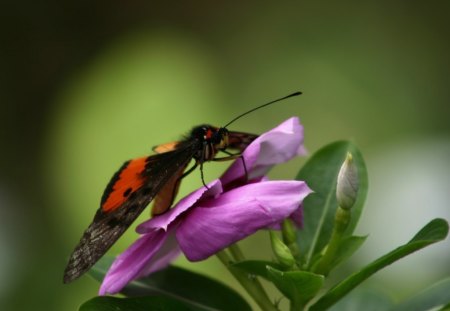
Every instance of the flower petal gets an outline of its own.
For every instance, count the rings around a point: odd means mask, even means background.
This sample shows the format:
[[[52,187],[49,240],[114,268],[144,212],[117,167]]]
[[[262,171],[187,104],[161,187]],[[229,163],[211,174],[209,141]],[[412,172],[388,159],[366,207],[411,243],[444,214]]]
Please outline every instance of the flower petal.
[[[148,261],[139,274],[138,278],[141,277],[146,276],[154,272],[164,269],[180,255],[181,251],[178,245],[178,243],[175,237],[175,230],[170,229],[167,233],[167,237],[161,247],[149,261]]]
[[[297,117],[293,117],[285,121],[275,128],[261,135],[250,144],[245,150],[243,154],[250,180],[251,179],[264,175],[270,170],[273,165],[287,161],[298,155],[304,154],[305,150],[303,144],[303,127]],[[231,183],[235,180],[244,177],[245,173],[241,160],[237,159],[229,168],[220,179],[224,185]]]
[[[260,229],[279,222],[293,213],[299,206],[302,201],[311,191],[305,183],[300,181],[268,181],[248,185],[237,188],[225,193],[213,200],[202,202],[191,211],[176,230],[176,236],[181,249],[189,260],[194,261],[202,260],[255,232]]]
[[[156,230],[141,237],[124,252],[118,256],[108,271],[103,281],[99,291],[99,295],[112,294],[119,292],[126,284],[138,277],[147,266],[151,259],[158,251],[166,240],[167,236],[166,232],[162,230]]]
[[[290,218],[298,228],[303,228],[303,208],[302,203],[290,216]]]
[[[193,192],[182,199],[171,209],[165,213],[154,217],[143,223],[139,225],[136,229],[137,232],[142,234],[146,233],[151,232],[157,229],[162,229],[166,231],[169,225],[175,221],[179,216],[188,210],[198,201],[203,198],[208,197],[213,197],[222,192],[222,186],[220,180],[215,180],[208,184],[208,190],[206,187],[202,187]]]

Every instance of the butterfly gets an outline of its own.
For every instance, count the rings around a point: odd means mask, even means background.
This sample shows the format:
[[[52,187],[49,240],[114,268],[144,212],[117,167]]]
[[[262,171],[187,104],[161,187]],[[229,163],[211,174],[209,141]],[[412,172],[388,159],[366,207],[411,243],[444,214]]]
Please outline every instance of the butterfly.
[[[168,210],[173,203],[182,179],[198,167],[200,167],[202,183],[206,187],[203,175],[203,163],[210,161],[225,161],[240,158],[243,151],[258,135],[243,132],[229,131],[226,127],[241,117],[256,110],[279,101],[302,94],[300,92],[296,92],[252,109],[236,117],[222,127],[217,127],[207,124],[194,127],[188,136],[181,140],[160,145],[153,148],[155,154],[126,161],[113,176],[107,186],[101,198],[100,207],[96,212],[92,222],[82,235],[69,260],[64,273],[64,283],[68,283],[78,278],[86,272],[100,259],[128,228],[149,204],[153,201],[152,215],[159,215]],[[187,170],[188,165],[194,159],[194,164]],[[218,152],[225,153],[222,157],[217,156]],[[245,172],[246,172],[245,161],[242,160]],[[228,149],[238,151],[232,154]]]

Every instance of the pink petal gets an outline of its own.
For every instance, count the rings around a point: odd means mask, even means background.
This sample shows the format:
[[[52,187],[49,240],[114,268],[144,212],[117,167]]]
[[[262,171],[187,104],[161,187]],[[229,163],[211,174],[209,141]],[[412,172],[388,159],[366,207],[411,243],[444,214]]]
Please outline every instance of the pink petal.
[[[112,294],[119,292],[126,284],[138,277],[161,247],[167,238],[166,232],[162,230],[156,230],[141,237],[124,252],[116,258],[106,275],[99,290],[99,295]]]
[[[290,218],[298,228],[303,228],[303,208],[301,204],[290,216]]]
[[[303,127],[297,117],[292,117],[273,129],[261,135],[246,148],[243,155],[250,179],[264,175],[276,164],[288,161],[294,157],[306,153],[303,144]],[[224,185],[231,183],[235,180],[245,176],[245,172],[243,166],[242,161],[238,159],[231,166],[220,179]]]
[[[302,201],[311,191],[304,182],[296,181],[270,181],[251,184],[234,189],[213,200],[202,202],[192,210],[176,230],[176,236],[180,247],[188,259],[192,261],[202,260],[255,232],[260,229],[279,222],[293,213],[299,206]]]
[[[294,223],[294,225],[298,228],[303,228],[303,207],[301,203],[299,206],[289,217]],[[280,230],[282,229],[282,225],[281,223],[277,223],[267,227],[268,229],[275,230]]]
[[[180,255],[181,251],[178,245],[178,243],[175,237],[175,230],[168,229],[170,230],[167,233],[167,237],[165,241],[161,247],[149,261],[148,261],[139,274],[138,278],[148,275],[152,273],[163,269],[167,267],[171,263]]]
[[[146,233],[151,232],[158,229],[162,229],[166,231],[169,225],[175,221],[180,215],[184,213],[188,210],[198,201],[203,198],[208,197],[213,197],[222,192],[222,186],[220,180],[215,180],[208,184],[208,190],[206,187],[202,187],[188,195],[179,201],[175,206],[165,213],[154,217],[143,223],[139,225],[136,229],[137,232],[142,234]]]

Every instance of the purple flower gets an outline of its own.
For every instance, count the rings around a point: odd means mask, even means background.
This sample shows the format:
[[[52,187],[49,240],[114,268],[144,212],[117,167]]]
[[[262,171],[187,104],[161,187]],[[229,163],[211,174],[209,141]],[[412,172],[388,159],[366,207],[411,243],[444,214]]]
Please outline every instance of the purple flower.
[[[237,159],[224,174],[221,178],[210,183],[207,188],[203,187],[193,192],[181,200],[170,210],[139,225],[136,231],[143,235],[122,254],[118,256],[106,275],[99,291],[100,295],[118,293],[128,282],[166,267],[182,251],[189,260],[194,261],[202,260],[263,228],[276,227],[285,218],[292,217],[297,223],[301,224],[301,202],[311,191],[305,183],[300,181],[270,181],[264,176],[271,167],[304,153],[303,140],[303,129],[298,118],[290,118],[277,127],[261,135],[247,147],[243,154],[249,177],[247,182],[241,159]]]

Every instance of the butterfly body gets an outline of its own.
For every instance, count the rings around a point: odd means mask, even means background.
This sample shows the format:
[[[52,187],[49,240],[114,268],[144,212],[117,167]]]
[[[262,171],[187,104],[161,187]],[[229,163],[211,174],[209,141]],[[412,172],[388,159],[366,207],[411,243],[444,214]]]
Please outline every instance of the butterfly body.
[[[232,159],[236,157],[225,151],[229,148],[237,150],[239,155],[258,135],[239,132],[230,132],[225,128],[220,128],[209,125],[202,125],[193,128],[188,136],[184,140],[154,147],[156,154],[127,161],[120,168],[113,176],[107,186],[102,196],[100,206],[96,213],[92,222],[86,230],[71,256],[64,275],[64,282],[68,283],[76,279],[92,267],[119,238],[150,203],[154,201],[152,212],[154,216],[163,213],[173,204],[181,179],[200,165],[201,171],[204,162],[217,160],[217,152],[224,151],[228,156],[219,159]],[[193,167],[184,172],[192,159],[195,161]]]

